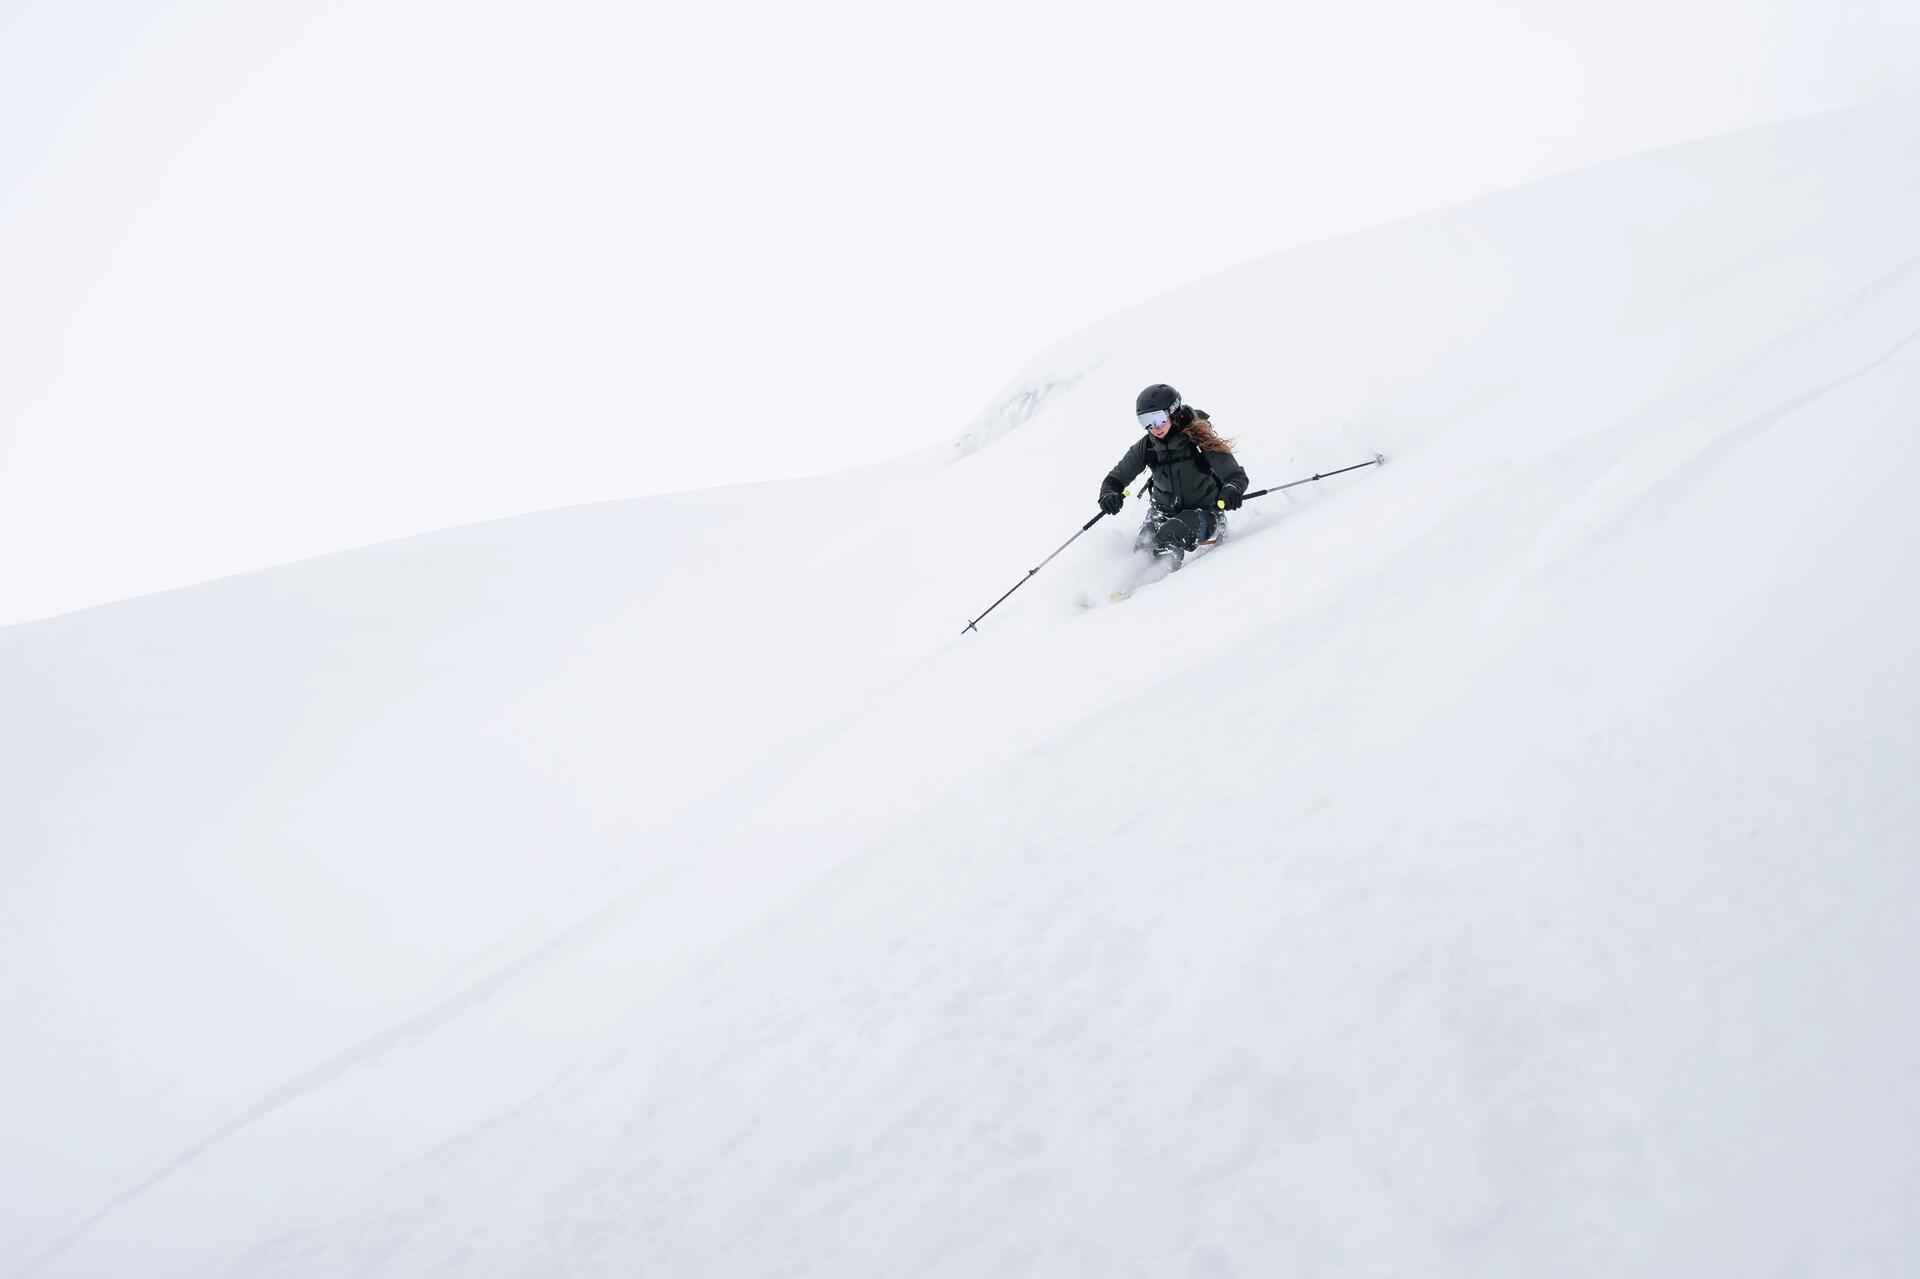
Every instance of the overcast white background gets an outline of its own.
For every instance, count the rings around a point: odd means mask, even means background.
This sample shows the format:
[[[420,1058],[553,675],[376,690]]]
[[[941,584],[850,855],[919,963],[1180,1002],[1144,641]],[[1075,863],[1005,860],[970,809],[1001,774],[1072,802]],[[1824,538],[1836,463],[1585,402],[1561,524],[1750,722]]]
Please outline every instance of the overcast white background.
[[[1285,5],[1046,2],[966,4],[20,3],[0,14],[0,625],[445,525],[592,500],[834,470],[929,444],[963,427],[1019,362],[1069,331],[1164,290],[1254,256],[1624,153],[1920,89],[1920,5],[1885,2]],[[1274,378],[1311,378],[1274,351]]]

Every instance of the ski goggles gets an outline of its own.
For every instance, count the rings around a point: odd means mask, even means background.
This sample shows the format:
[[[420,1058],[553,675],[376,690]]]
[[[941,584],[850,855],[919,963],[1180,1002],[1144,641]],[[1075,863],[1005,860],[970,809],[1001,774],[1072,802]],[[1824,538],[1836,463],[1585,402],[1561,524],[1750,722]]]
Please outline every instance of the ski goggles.
[[[1150,430],[1165,426],[1171,422],[1170,412],[1163,410],[1156,410],[1147,413],[1139,414],[1138,419],[1142,429]]]

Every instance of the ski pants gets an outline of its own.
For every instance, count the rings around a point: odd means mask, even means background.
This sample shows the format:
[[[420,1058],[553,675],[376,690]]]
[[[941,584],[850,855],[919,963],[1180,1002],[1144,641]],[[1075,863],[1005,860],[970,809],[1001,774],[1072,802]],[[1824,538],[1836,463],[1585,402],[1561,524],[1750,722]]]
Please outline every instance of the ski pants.
[[[1218,540],[1225,537],[1226,523],[1224,516],[1199,508],[1179,511],[1163,511],[1157,507],[1151,507],[1136,536],[1134,550],[1145,552],[1153,551],[1162,526],[1171,521],[1181,526],[1171,531],[1182,550],[1191,550],[1201,542]]]

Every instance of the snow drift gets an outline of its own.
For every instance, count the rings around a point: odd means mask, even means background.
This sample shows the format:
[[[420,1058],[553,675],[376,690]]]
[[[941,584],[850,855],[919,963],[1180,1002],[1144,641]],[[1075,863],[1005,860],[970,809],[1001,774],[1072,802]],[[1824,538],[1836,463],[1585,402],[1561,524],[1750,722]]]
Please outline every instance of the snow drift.
[[[950,449],[822,481],[701,492],[468,527],[0,632],[0,1027],[0,1272],[22,1275],[1182,1274],[1897,1273],[1920,1267],[1920,939],[1920,687],[1911,477],[1920,441],[1920,105],[1905,101],[1646,155],[1248,265],[1115,318],[1037,359]],[[1260,487],[1387,452],[1392,464],[1249,505],[1228,547],[1113,609],[1074,603],[1121,564],[1137,512],[1103,523],[969,636],[959,628],[1091,514],[1097,480],[1132,439],[1132,392],[1164,378],[1212,412]]]

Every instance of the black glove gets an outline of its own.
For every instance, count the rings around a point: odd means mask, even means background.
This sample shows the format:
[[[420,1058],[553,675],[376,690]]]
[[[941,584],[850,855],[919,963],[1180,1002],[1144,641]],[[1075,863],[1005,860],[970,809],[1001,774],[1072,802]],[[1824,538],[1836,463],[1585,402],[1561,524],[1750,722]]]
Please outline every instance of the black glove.
[[[1107,515],[1117,515],[1121,510],[1125,500],[1122,491],[1102,487],[1099,499],[1099,506],[1102,512]]]
[[[1229,511],[1239,509],[1242,504],[1242,490],[1238,485],[1228,484],[1221,488],[1219,498],[1220,505]]]

